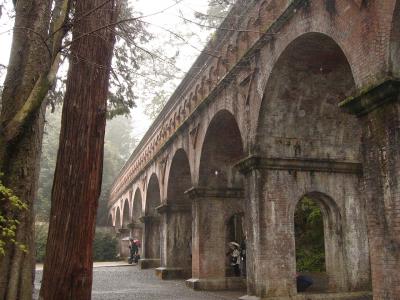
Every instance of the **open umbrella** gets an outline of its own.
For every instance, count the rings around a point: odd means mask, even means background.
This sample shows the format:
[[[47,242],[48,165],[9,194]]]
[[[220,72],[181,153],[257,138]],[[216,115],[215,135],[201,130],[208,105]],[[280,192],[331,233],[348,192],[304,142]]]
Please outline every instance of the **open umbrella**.
[[[229,242],[228,245],[234,247],[240,248],[240,245],[238,243],[234,242]]]

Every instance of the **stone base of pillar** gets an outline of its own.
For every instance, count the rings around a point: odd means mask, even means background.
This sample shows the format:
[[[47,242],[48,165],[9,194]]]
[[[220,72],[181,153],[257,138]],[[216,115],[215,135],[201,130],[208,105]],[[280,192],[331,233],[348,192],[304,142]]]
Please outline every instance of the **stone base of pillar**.
[[[256,296],[252,296],[246,295],[241,297],[240,296],[239,300],[260,300],[262,299]]]
[[[185,277],[185,273],[184,269],[180,268],[176,268],[158,267],[160,268],[156,268],[155,273],[156,271],[156,276],[163,280],[178,279],[184,279]]]
[[[192,278],[186,281],[186,286],[195,290],[206,290],[210,291],[217,290],[237,290],[246,289],[246,282],[245,278],[239,277],[227,277],[223,278],[204,279]]]
[[[372,292],[350,292],[346,293],[301,293],[293,296],[283,297],[276,297],[258,298],[260,297],[246,295],[239,298],[239,300],[372,300]]]
[[[160,267],[160,259],[140,259],[139,262],[139,267],[142,269],[149,269],[156,268]]]

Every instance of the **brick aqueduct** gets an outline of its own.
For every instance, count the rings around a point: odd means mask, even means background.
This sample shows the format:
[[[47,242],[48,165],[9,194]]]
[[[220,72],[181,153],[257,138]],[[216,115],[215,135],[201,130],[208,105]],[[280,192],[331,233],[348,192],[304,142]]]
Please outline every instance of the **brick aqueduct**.
[[[296,292],[296,266],[294,224],[294,212],[297,202],[306,195],[320,205],[324,221],[325,251],[327,286],[321,293],[307,295],[308,299],[368,299],[373,294],[374,299],[400,299],[400,0],[238,0],[217,32],[192,67],[121,171],[110,192],[109,205],[109,221],[121,238],[131,235],[142,238],[142,268],[158,267],[155,272],[163,279],[179,277],[188,279],[187,284],[197,289],[231,289],[247,285],[247,295],[242,299],[305,299],[303,294]],[[247,244],[247,278],[232,277],[226,272],[226,242],[245,236]]]

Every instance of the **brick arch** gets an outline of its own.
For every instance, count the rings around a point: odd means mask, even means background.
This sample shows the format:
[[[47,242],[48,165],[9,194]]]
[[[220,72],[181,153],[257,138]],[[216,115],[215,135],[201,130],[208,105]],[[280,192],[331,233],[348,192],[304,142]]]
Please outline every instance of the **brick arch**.
[[[391,75],[395,77],[400,79],[400,1],[397,0],[396,3],[393,15],[391,30],[390,49],[390,59],[389,63]]]
[[[114,218],[112,212],[109,212],[107,219],[107,221],[106,225],[110,227],[113,227],[114,225]]]
[[[145,222],[144,257],[147,258],[160,258],[160,222],[158,213],[156,209],[161,203],[160,182],[155,172],[150,177],[146,187],[145,214],[146,218],[150,218]]]
[[[130,205],[128,197],[123,200],[122,207],[122,227],[126,228],[127,226],[130,222]]]
[[[199,186],[207,186],[213,188],[242,187],[241,177],[233,170],[232,165],[244,157],[243,138],[235,116],[228,110],[222,109],[216,113],[208,124],[200,145],[201,153],[199,160],[199,169],[198,178]]]
[[[134,193],[132,208],[132,221],[135,222],[139,222],[139,218],[141,217],[143,213],[142,204],[142,196],[139,186]]]
[[[175,152],[173,156],[168,170],[166,174],[167,178],[167,182],[166,186],[167,190],[166,192],[167,200],[169,204],[172,202],[176,203],[180,203],[184,202],[184,192],[193,186],[192,181],[192,176],[190,162],[188,156],[186,152],[183,148],[178,148]]]
[[[358,161],[361,133],[357,121],[352,117],[341,112],[338,103],[355,92],[356,87],[352,71],[344,53],[337,43],[330,37],[324,34],[313,32],[302,35],[293,40],[282,52],[274,65],[267,82],[259,114],[257,128],[257,150],[261,155],[284,158],[308,158],[331,159]]]
[[[318,191],[314,191],[303,194],[300,198],[296,199],[291,204],[289,215],[289,221],[293,230],[292,241],[293,248],[295,251],[295,246],[294,219],[295,211],[300,201],[306,197],[310,199],[319,206],[322,215],[323,221],[324,236],[326,273],[328,280],[328,290],[334,291],[338,289],[344,290],[348,289],[348,281],[346,269],[344,254],[345,254],[343,228],[343,220],[340,208],[335,200],[327,194]],[[294,260],[294,272],[296,269],[296,263]]]
[[[115,220],[115,229],[117,229],[117,230],[122,227],[122,223],[121,220],[122,222],[121,216],[120,207],[117,207],[116,211]]]
[[[161,193],[160,182],[156,173],[153,173],[150,177],[147,183],[146,188],[145,212],[146,215],[152,215],[156,214],[155,208],[161,204]]]

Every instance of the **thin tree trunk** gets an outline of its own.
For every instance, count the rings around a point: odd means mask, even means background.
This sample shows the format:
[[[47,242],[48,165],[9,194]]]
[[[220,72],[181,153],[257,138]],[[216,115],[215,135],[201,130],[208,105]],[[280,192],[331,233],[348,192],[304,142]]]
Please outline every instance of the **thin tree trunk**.
[[[103,154],[105,124],[106,118],[106,103],[110,68],[114,43],[114,34],[112,28],[85,35],[114,21],[116,16],[115,1],[110,1],[108,4],[88,17],[74,23],[73,32],[73,39],[77,40],[71,44],[71,54],[66,93],[64,101],[59,147],[52,193],[52,203],[49,230],[40,299],[71,299],[78,300],[91,298],[92,276],[92,247],[95,228],[96,212],[101,189]],[[100,5],[104,0],[75,1],[75,15],[80,16]]]
[[[18,242],[28,246],[28,253],[23,253],[15,244],[6,244],[5,256],[0,256],[0,299],[15,300],[32,299],[32,291],[34,263],[33,203],[36,195],[42,135],[44,122],[42,113],[36,109],[28,123],[13,141],[7,141],[4,136],[4,127],[20,110],[39,76],[48,66],[50,58],[45,45],[40,37],[47,35],[49,25],[51,1],[47,0],[18,0],[16,6],[15,27],[9,65],[2,95],[2,110],[0,116],[0,169],[4,176],[2,180],[5,185],[13,190],[14,194],[27,203],[29,210],[22,211],[13,216],[20,222],[17,231],[16,238]],[[9,216],[12,214],[6,204],[2,203],[0,207],[0,214]]]

